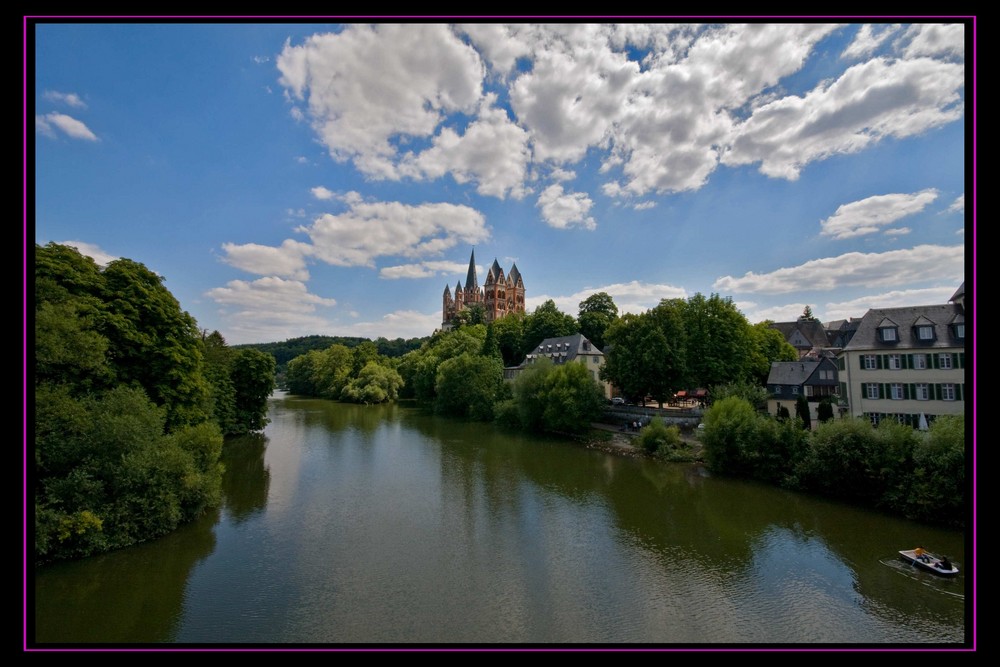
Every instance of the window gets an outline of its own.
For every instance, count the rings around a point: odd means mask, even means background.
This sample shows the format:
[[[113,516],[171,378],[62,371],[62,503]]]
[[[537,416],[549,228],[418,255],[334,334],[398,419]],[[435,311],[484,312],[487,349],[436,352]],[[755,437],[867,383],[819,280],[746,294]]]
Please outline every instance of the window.
[[[921,400],[925,401],[930,399],[929,385],[925,383],[920,383],[915,385],[915,397],[917,400]]]
[[[954,384],[942,384],[941,387],[942,400],[951,401],[956,400],[955,393],[955,388]]]
[[[894,400],[901,400],[904,398],[903,385],[899,383],[895,383],[891,385],[891,398]]]
[[[913,369],[927,369],[927,354],[913,354]]]
[[[892,370],[900,370],[902,366],[901,365],[901,355],[897,354],[888,355],[888,368]]]
[[[791,394],[793,395],[797,395],[799,392],[799,387],[797,386],[792,386],[791,389]]]
[[[952,369],[952,358],[950,353],[942,353],[938,355],[939,359],[939,369]]]
[[[876,355],[872,354],[867,354],[869,355],[864,355],[864,368],[867,370],[873,370],[877,369]]]
[[[964,323],[956,323],[954,326],[955,337],[959,339],[964,339]]]
[[[883,342],[897,342],[897,333],[896,328],[892,327],[886,327],[880,329],[881,334]]]
[[[922,325],[917,327],[917,336],[919,340],[925,341],[929,341],[933,339],[933,328],[930,326]]]
[[[878,383],[866,383],[866,397],[869,399],[879,399]]]

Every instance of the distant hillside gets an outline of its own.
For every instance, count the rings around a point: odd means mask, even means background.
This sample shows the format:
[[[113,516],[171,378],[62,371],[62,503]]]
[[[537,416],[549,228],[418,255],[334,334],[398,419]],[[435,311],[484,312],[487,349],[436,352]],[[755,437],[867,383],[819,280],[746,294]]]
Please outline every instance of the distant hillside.
[[[337,344],[352,348],[371,339],[360,337],[350,337],[314,335],[290,339],[283,342],[236,345],[232,348],[253,348],[273,355],[277,361],[279,372],[284,369],[289,360],[313,350],[323,350]],[[377,347],[379,354],[389,357],[398,357],[418,348],[430,337],[414,338],[406,340],[399,338],[390,341],[384,337],[380,337],[373,341]]]

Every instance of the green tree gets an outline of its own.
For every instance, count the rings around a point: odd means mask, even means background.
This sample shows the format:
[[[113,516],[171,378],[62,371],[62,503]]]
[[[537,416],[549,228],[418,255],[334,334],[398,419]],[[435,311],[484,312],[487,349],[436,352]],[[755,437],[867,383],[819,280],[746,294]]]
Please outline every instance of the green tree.
[[[606,345],[605,332],[618,317],[618,309],[610,295],[605,292],[598,292],[586,298],[579,304],[578,319],[580,332],[597,347],[603,351]]]
[[[591,377],[590,372],[582,363],[564,363],[555,367],[545,380],[543,402],[543,421],[545,429],[552,432],[576,434],[585,431],[602,413],[605,401],[600,385]]]
[[[267,417],[267,401],[274,389],[276,361],[272,355],[253,349],[241,349],[235,353],[230,377],[234,390],[235,418],[235,428],[232,433],[240,434],[261,431],[269,421]]]
[[[702,387],[718,385],[750,379],[754,375],[750,364],[753,347],[749,332],[750,326],[730,298],[722,298],[716,293],[707,298],[699,293],[687,301],[683,309],[687,365],[690,383]]]
[[[403,380],[396,370],[386,365],[373,361],[369,361],[356,377],[351,380],[343,389],[341,399],[353,402],[362,403],[367,405],[393,401],[397,398],[399,390],[403,384]]]
[[[758,415],[749,402],[734,396],[713,402],[703,415],[704,428],[701,434],[707,464],[713,471],[730,474],[743,475],[753,475],[758,448]]]
[[[941,416],[934,420],[925,436],[915,445],[913,452],[913,482],[909,490],[907,509],[912,518],[949,525],[963,525],[966,514],[966,444],[964,415]]]
[[[822,423],[833,419],[834,415],[834,410],[830,398],[823,398],[819,403],[817,407],[817,418],[820,423]]]
[[[809,404],[805,396],[799,393],[796,400],[796,415],[802,423],[802,428],[806,430],[811,430],[811,417]]]
[[[781,332],[771,326],[773,322],[766,320],[748,328],[751,345],[748,362],[749,370],[752,380],[761,386],[766,385],[772,362],[791,361],[798,361],[798,351],[787,342]]]
[[[816,322],[820,321],[813,315],[810,305],[806,305],[802,314],[798,319],[800,321],[807,321]]]
[[[436,397],[435,406],[436,412],[486,421],[492,420],[494,415],[494,405],[498,400],[503,382],[502,366],[499,357],[488,357],[466,352],[441,362],[438,368],[435,386]]]
[[[494,332],[503,360],[504,366],[517,366],[524,360],[524,326],[526,315],[521,312],[514,312],[497,319],[493,323]]]

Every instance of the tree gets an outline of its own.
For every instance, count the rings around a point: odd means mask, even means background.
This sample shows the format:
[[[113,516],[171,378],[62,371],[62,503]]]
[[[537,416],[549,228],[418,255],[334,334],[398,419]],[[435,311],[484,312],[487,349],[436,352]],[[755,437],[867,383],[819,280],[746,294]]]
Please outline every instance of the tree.
[[[820,423],[824,423],[834,418],[834,410],[830,398],[826,397],[820,401],[817,407],[817,418]]]
[[[796,400],[796,416],[801,420],[803,429],[807,430],[811,430],[811,417],[809,404],[805,396],[799,393]]]
[[[779,361],[797,361],[799,357],[796,349],[787,342],[781,332],[774,328],[771,321],[766,320],[750,327],[748,331],[752,344],[748,364],[752,380],[761,385],[766,385],[772,362]]]
[[[235,352],[230,377],[234,389],[235,427],[230,433],[241,434],[260,431],[270,422],[267,416],[267,401],[274,389],[276,361],[272,355],[253,349],[242,349]]]
[[[397,398],[399,390],[403,384],[403,380],[396,370],[386,365],[373,361],[369,361],[356,377],[351,380],[343,389],[341,398],[348,401],[363,403],[367,405],[393,401]]]
[[[704,387],[749,379],[753,372],[750,363],[753,348],[749,331],[749,324],[730,298],[722,298],[716,293],[707,298],[700,293],[689,299],[683,307],[687,365],[690,383]]]
[[[618,317],[618,309],[611,296],[604,292],[599,292],[588,297],[579,304],[578,320],[580,332],[597,347],[603,351],[606,344],[605,333],[610,326]]]
[[[820,321],[813,315],[810,305],[806,305],[801,316],[797,319],[800,321],[805,321],[816,322]]]
[[[704,429],[701,434],[707,464],[714,471],[731,474],[752,475],[754,468],[754,459],[759,446],[758,437],[758,415],[752,406],[741,398],[732,396],[713,403],[705,412],[703,416]]]
[[[493,419],[494,405],[498,399],[503,380],[503,370],[499,357],[489,357],[467,352],[442,362],[438,368],[435,386],[435,411],[440,413],[472,418],[477,420],[488,421]]]
[[[524,359],[523,345],[525,316],[524,312],[512,312],[492,322],[495,335],[503,361],[504,366],[516,366]]]

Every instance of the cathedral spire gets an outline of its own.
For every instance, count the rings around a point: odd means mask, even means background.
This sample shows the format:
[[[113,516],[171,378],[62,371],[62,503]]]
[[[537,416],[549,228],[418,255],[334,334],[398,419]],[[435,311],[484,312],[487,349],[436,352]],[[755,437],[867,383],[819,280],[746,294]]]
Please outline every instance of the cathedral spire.
[[[469,267],[465,284],[465,288],[478,290],[479,287],[476,272],[474,250],[473,248],[470,260]]]

